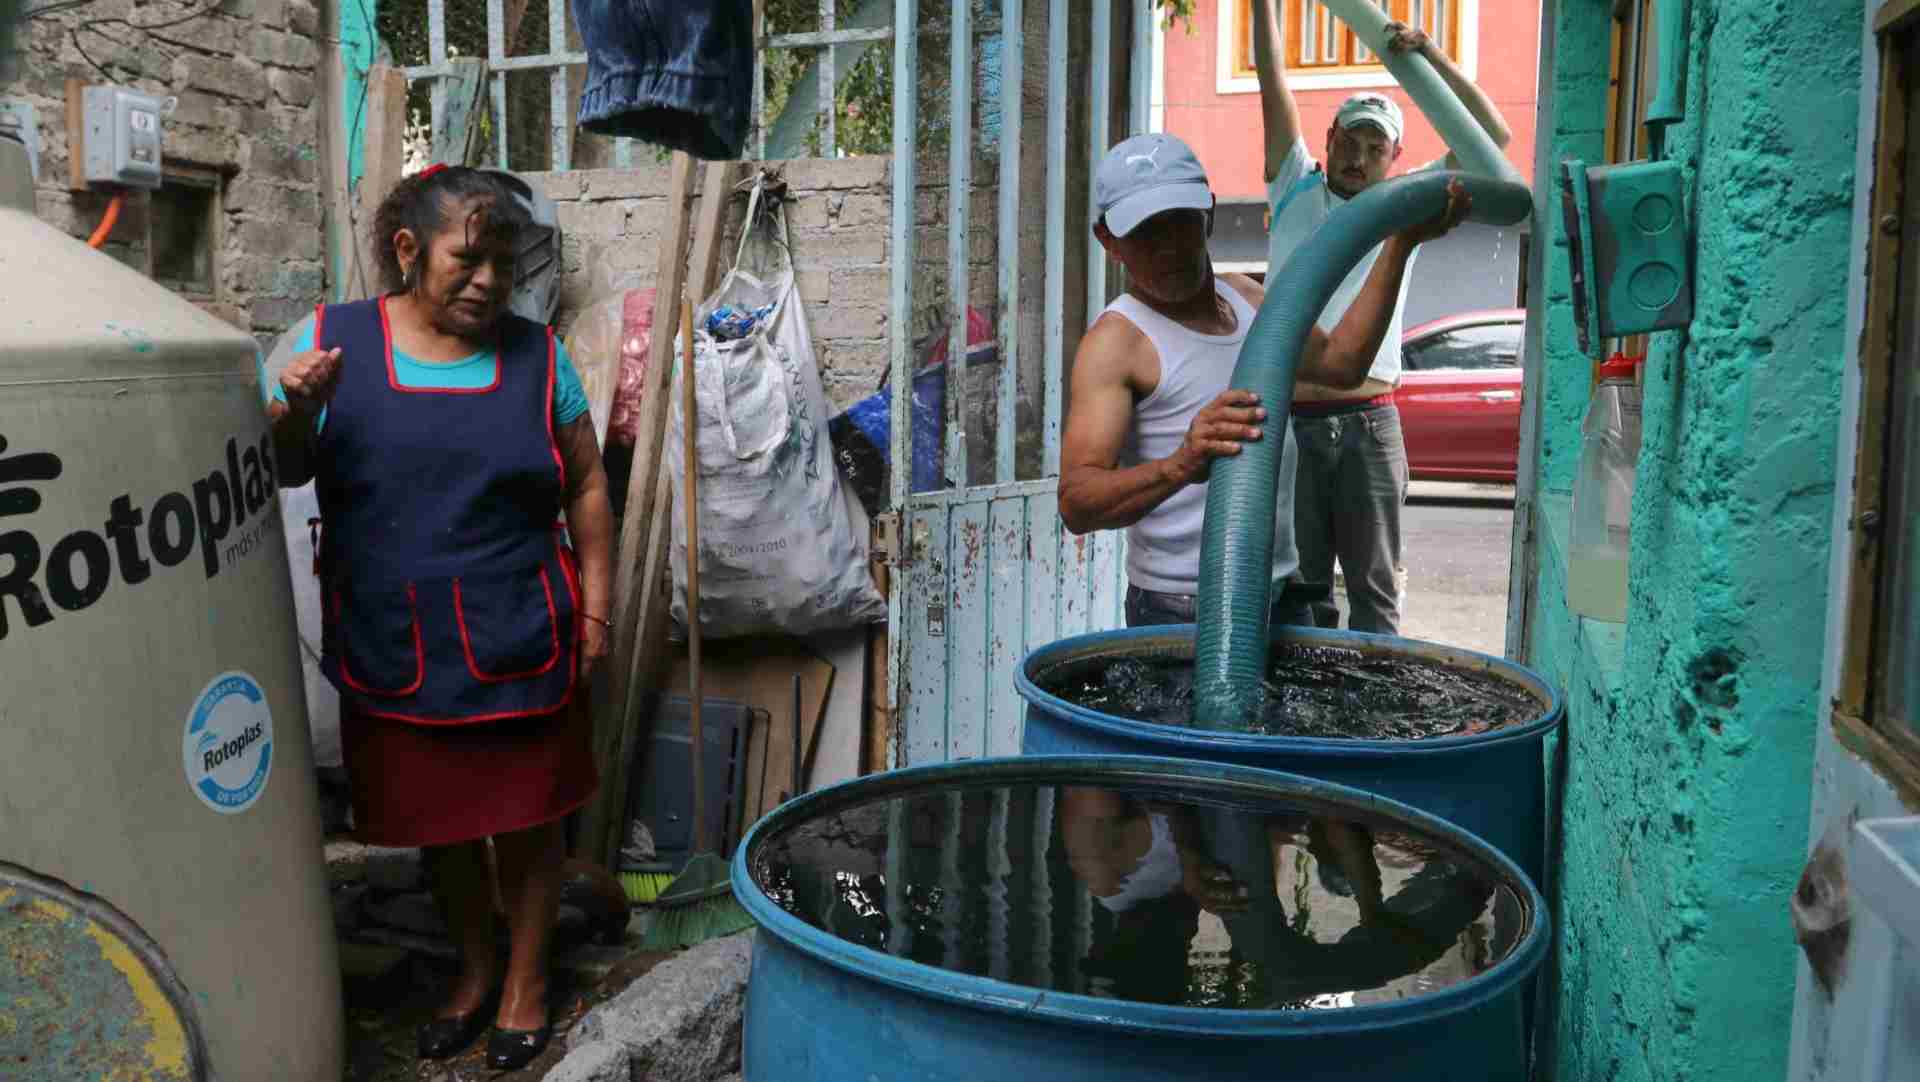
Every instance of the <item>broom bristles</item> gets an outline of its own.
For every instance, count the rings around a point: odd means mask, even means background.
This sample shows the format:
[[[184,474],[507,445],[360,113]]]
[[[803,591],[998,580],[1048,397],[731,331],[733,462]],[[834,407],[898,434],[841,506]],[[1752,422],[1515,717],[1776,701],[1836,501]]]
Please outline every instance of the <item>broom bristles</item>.
[[[691,859],[681,873],[655,900],[655,918],[641,945],[648,950],[668,950],[691,946],[752,927],[753,920],[733,896],[726,863],[714,854],[698,854]]]

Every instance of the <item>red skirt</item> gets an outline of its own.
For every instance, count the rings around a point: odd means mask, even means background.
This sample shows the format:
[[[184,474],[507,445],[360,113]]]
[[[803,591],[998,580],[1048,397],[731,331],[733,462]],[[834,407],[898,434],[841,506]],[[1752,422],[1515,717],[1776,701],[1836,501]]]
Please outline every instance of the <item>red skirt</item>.
[[[446,845],[510,833],[554,821],[583,806],[599,784],[592,754],[592,720],[577,702],[554,713],[504,721],[454,725],[420,725],[342,711],[343,756],[349,774],[356,838],[367,844],[394,847]]]

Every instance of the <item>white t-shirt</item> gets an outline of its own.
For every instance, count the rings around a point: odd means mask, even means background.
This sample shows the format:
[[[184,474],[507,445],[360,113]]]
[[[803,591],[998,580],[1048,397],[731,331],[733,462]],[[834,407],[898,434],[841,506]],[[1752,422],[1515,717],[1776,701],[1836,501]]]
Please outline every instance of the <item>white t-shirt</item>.
[[[1305,140],[1298,137],[1269,187],[1268,200],[1272,217],[1266,285],[1270,288],[1287,261],[1336,208],[1348,201],[1330,190],[1323,167],[1310,155]],[[1389,327],[1367,378],[1390,384],[1399,382],[1402,369],[1401,339],[1407,287],[1412,275],[1413,260],[1411,255]],[[1321,330],[1330,332],[1339,322],[1361,290],[1381,250],[1378,245],[1352,268],[1316,321]],[[1433,162],[1420,169],[1439,167],[1443,162]]]

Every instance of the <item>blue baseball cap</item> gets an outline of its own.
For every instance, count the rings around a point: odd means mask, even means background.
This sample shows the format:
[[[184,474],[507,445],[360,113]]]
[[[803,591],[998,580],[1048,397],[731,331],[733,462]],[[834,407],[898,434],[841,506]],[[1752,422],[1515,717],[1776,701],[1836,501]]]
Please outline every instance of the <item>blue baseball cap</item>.
[[[1110,233],[1124,237],[1145,220],[1161,212],[1178,209],[1210,210],[1216,205],[1202,165],[1186,143],[1174,136],[1160,132],[1130,137],[1111,148],[1099,164],[1095,178],[1096,203]]]

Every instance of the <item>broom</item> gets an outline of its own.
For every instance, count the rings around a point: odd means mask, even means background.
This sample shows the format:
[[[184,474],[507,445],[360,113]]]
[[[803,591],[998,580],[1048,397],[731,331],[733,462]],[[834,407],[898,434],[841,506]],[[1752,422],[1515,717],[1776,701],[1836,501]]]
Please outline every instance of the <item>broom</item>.
[[[695,851],[679,875],[655,900],[655,920],[643,940],[644,948],[658,951],[686,947],[749,928],[753,921],[732,896],[728,864],[710,849],[705,813],[702,768],[702,695],[696,432],[697,412],[694,377],[693,312],[685,296],[681,300],[683,451],[685,463],[683,492],[686,521],[686,606],[688,642],[693,813]]]

